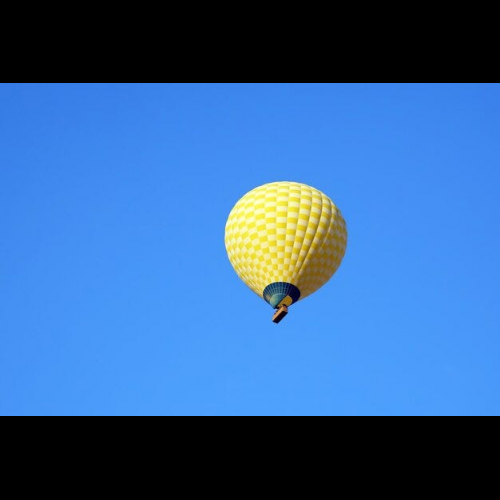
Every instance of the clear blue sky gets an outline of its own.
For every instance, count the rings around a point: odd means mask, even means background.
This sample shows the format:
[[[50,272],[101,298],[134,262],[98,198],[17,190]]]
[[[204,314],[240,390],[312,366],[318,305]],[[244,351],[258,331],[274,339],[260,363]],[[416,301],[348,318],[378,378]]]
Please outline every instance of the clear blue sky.
[[[0,84],[0,415],[153,415],[413,415],[500,414],[500,84]],[[347,257],[335,278],[316,295],[296,305],[281,326],[271,324],[272,309],[241,284],[227,260],[224,245],[224,226],[230,210],[243,194],[261,184],[285,180],[303,182],[325,191],[344,212],[350,235]]]

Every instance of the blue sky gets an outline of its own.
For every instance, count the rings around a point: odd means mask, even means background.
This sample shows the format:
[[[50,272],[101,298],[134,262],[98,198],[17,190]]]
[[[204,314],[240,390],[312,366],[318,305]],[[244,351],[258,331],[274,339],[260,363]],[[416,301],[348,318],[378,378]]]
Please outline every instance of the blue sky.
[[[0,84],[0,415],[500,415],[500,293],[500,84]],[[279,327],[271,323],[272,309],[241,284],[227,260],[224,245],[224,227],[229,212],[241,196],[258,185],[283,180],[302,182],[324,191],[337,203],[346,218],[350,236],[347,257],[334,279],[317,294],[293,307],[289,316]]]

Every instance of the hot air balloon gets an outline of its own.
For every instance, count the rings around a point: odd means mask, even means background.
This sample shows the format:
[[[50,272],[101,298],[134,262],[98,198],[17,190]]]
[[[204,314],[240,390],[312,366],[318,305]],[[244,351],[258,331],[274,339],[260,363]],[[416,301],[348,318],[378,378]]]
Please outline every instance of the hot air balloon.
[[[340,211],[330,199],[319,190],[303,184],[292,182],[277,182],[258,187],[244,196],[233,209],[226,224],[225,243],[229,259],[237,274],[246,285],[276,310],[273,321],[278,324],[287,314],[290,306],[314,293],[329,281],[340,266],[346,252],[347,240],[346,223]]]

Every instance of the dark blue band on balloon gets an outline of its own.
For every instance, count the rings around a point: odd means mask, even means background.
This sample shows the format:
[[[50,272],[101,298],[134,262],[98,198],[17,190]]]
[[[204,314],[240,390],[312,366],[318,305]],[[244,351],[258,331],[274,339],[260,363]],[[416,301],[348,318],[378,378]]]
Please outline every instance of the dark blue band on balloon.
[[[274,309],[279,308],[282,303],[286,305],[291,305],[300,299],[301,293],[297,287],[291,284],[282,282],[274,283],[265,288],[263,293],[263,297]]]

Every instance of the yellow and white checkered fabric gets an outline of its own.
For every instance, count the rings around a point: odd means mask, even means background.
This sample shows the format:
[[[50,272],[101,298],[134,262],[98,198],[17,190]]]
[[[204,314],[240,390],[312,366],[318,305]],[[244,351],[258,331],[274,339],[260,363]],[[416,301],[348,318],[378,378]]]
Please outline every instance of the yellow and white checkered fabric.
[[[341,213],[331,200],[321,192],[304,184],[289,182],[278,182],[257,188],[246,195],[236,204],[227,221],[225,242],[230,261],[240,278],[256,293],[262,297],[265,289],[270,284],[281,282],[293,284],[300,290],[302,299],[312,294],[328,282],[338,269],[346,252],[347,240],[346,223]]]

